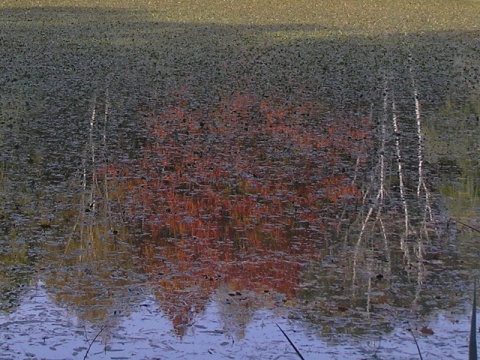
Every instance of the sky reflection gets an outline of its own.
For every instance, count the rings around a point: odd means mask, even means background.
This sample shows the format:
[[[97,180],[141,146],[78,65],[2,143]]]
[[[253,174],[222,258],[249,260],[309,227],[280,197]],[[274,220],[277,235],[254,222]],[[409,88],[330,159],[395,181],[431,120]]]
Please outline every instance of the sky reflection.
[[[131,305],[125,314],[112,314],[103,322],[107,326],[100,334],[89,350],[87,358],[94,359],[265,359],[297,359],[296,355],[275,324],[280,325],[307,359],[341,359],[346,357],[353,359],[372,358],[375,354],[380,358],[387,358],[394,353],[396,359],[417,359],[418,355],[412,336],[406,329],[415,325],[404,324],[382,338],[358,337],[347,343],[341,335],[327,341],[320,338],[311,327],[300,322],[287,319],[284,312],[261,309],[253,312],[248,323],[229,322],[228,304],[222,301],[222,294],[218,292],[216,297],[208,303],[204,313],[195,318],[189,326],[183,337],[178,336],[152,296],[146,296],[141,302]],[[2,335],[2,359],[16,359],[25,357],[35,359],[83,359],[92,340],[99,331],[99,326],[86,321],[81,321],[67,310],[52,302],[46,291],[46,287],[40,282],[25,295],[16,311],[8,315],[0,314],[0,328]],[[468,314],[450,314],[445,311],[430,316],[429,326],[437,330],[433,335],[417,335],[417,340],[425,358],[464,359],[468,351]]]

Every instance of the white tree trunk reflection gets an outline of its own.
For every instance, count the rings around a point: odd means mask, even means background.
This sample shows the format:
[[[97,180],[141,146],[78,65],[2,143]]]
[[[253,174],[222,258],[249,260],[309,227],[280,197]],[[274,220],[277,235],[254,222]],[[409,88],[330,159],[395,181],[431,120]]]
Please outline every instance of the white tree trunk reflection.
[[[371,278],[377,275],[388,276],[391,270],[392,252],[396,249],[401,250],[405,272],[418,285],[414,297],[414,303],[418,300],[425,277],[424,259],[425,249],[425,241],[431,241],[430,234],[434,233],[439,235],[432,210],[431,197],[428,187],[428,179],[424,170],[423,138],[422,127],[421,104],[412,68],[410,66],[409,71],[411,78],[410,86],[413,99],[400,99],[400,106],[396,97],[396,82],[393,76],[386,76],[383,89],[381,111],[377,113],[377,155],[372,160],[371,180],[364,192],[361,212],[356,222],[358,229],[355,239],[352,274],[352,284],[354,294],[358,288],[363,288],[367,295],[367,309],[370,305]],[[386,260],[382,263],[374,259],[380,255]],[[368,278],[362,280],[361,275]]]

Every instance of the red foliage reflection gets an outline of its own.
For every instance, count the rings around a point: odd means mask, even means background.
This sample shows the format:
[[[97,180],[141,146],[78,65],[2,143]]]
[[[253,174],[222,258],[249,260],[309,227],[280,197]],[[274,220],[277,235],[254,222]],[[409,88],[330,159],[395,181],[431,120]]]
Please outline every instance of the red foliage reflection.
[[[237,94],[208,109],[194,108],[187,94],[177,94],[161,113],[148,119],[146,124],[151,141],[142,149],[141,160],[136,164],[111,166],[107,169],[108,175],[124,181],[128,200],[126,207],[130,220],[139,223],[150,236],[143,246],[146,269],[160,286],[158,294],[177,326],[185,324],[189,310],[200,311],[219,283],[227,283],[232,289],[273,290],[292,296],[300,281],[301,268],[314,253],[315,244],[337,223],[335,213],[339,206],[359,200],[360,192],[352,180],[354,165],[364,162],[369,141],[369,120],[335,116],[327,117],[322,106],[309,102],[299,105],[279,99],[260,99],[250,94]],[[186,305],[178,312],[179,298],[183,298]]]

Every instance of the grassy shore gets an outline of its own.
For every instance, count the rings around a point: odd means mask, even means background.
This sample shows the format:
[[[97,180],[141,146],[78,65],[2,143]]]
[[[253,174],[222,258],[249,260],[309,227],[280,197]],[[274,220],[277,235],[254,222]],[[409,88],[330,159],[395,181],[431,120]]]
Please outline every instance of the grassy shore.
[[[288,0],[281,1],[227,0],[176,1],[172,0],[152,1],[145,0],[125,1],[105,1],[83,0],[78,1],[26,0],[20,1],[6,0],[0,5],[3,9],[12,8],[44,7],[71,7],[80,8],[91,7],[103,9],[118,9],[142,11],[146,17],[162,21],[201,23],[242,24],[260,25],[271,24],[312,24],[345,31],[384,33],[406,33],[424,31],[471,30],[479,29],[478,14],[480,7],[479,1],[466,0],[408,1],[349,0],[341,2],[330,0],[317,1],[313,0],[292,1]]]

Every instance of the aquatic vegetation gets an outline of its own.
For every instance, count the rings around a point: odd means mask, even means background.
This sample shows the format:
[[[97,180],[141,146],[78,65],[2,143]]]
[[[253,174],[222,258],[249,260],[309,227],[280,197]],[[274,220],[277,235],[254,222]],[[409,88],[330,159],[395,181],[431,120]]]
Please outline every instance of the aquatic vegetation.
[[[263,357],[297,356],[278,330],[277,322],[307,359],[335,352],[341,357],[418,357],[412,335],[427,358],[448,353],[457,358],[466,357],[466,288],[472,270],[477,268],[478,163],[478,1],[327,1],[277,2],[205,0],[181,3],[171,0],[126,2],[87,0],[4,1],[0,7],[0,66],[6,70],[0,80],[0,283],[1,331],[6,334],[1,351],[8,357],[110,357],[114,351],[121,357]],[[400,320],[408,320],[412,333],[406,332]]]

